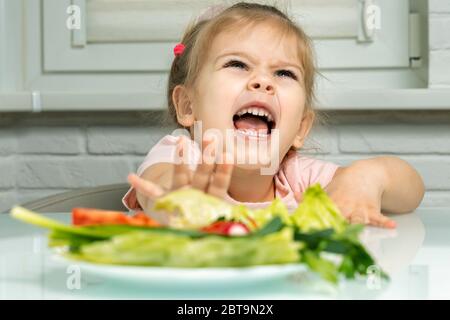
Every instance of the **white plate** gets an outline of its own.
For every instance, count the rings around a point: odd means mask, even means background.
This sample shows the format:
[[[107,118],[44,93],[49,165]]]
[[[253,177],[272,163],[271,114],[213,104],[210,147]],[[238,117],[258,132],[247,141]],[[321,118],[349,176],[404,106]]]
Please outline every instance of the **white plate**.
[[[205,287],[214,286],[233,286],[246,285],[284,279],[291,275],[307,272],[307,267],[302,264],[270,265],[235,268],[226,267],[222,268],[179,268],[108,265],[91,263],[68,259],[57,254],[57,260],[67,265],[75,265],[80,267],[81,273],[86,273],[110,280],[131,282],[143,284],[162,285],[166,287],[174,286],[179,287],[184,285]]]

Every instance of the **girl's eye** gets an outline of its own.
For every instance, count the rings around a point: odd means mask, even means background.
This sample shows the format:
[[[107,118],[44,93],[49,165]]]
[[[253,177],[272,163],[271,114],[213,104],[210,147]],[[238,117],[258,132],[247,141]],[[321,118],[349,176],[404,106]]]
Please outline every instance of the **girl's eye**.
[[[248,66],[244,63],[240,61],[236,60],[232,60],[228,62],[223,66],[226,67],[234,67],[246,69],[247,67]]]
[[[244,63],[238,60],[231,60],[224,65],[225,68],[230,67],[236,67],[242,69],[247,69],[247,65]],[[282,69],[283,70],[278,70],[276,73],[281,76],[286,77],[286,76],[291,78],[295,80],[297,80],[297,76],[292,72],[288,70]]]
[[[279,70],[277,71],[278,75],[282,76],[286,76],[290,77],[295,80],[297,80],[297,76],[292,72],[288,70]]]

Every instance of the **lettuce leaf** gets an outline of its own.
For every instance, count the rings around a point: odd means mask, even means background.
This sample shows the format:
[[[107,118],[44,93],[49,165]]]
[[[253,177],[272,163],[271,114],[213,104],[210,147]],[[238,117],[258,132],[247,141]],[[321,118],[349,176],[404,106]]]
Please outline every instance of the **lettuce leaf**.
[[[234,220],[244,223],[252,230],[259,229],[275,217],[280,217],[285,225],[295,226],[304,231],[308,231],[321,230],[331,228],[339,232],[343,232],[348,224],[341,214],[339,210],[319,184],[310,187],[305,191],[303,200],[295,211],[291,215],[282,200],[278,198],[274,199],[270,205],[261,209],[252,210],[242,205],[232,205],[220,199],[191,188],[180,189],[170,193],[157,200],[154,205],[154,210],[159,211],[163,211],[170,216],[169,223],[170,227],[185,229],[197,229],[210,224],[219,219]]]
[[[111,236],[106,233],[102,229],[95,230],[90,230],[84,227],[78,227],[67,225],[53,219],[51,219],[22,207],[18,206],[14,206],[11,210],[11,216],[19,220],[32,224],[45,228],[53,230],[70,234],[77,235],[93,239],[106,239]]]
[[[239,267],[259,265],[295,263],[300,261],[299,249],[303,248],[301,244],[293,240],[293,231],[289,228],[285,228],[277,232],[260,237],[241,237],[229,238],[214,236],[210,236],[199,239],[192,239],[186,236],[170,234],[134,232],[116,236],[107,241],[98,241],[82,246],[79,253],[74,257],[97,263],[150,266],[185,267]]]
[[[293,224],[301,230],[305,232],[321,230],[332,228],[338,233],[344,232],[348,224],[344,217],[342,215],[339,210],[319,184],[315,184],[306,190],[303,196],[303,200],[292,214],[290,218]]]
[[[233,207],[232,218],[248,225],[249,217],[257,224],[256,229],[260,228],[275,217],[280,217],[285,225],[294,226],[305,232],[332,229],[339,233],[343,232],[349,224],[347,222],[342,215],[339,210],[319,184],[315,184],[307,189],[303,196],[303,200],[294,212],[290,213],[282,200],[278,198],[274,199],[270,205],[261,209],[252,210],[242,205]]]
[[[339,279],[339,269],[337,265],[331,261],[321,257],[319,253],[314,251],[306,250],[302,252],[302,261],[309,266],[311,270],[317,273],[324,279],[328,281],[333,283],[337,283]]]
[[[163,211],[170,216],[169,221],[169,225],[174,228],[187,229],[197,229],[208,225],[221,218],[230,219],[232,214],[232,205],[216,197],[207,194],[199,190],[188,188],[182,188],[167,194],[155,201],[153,209],[156,211]]]

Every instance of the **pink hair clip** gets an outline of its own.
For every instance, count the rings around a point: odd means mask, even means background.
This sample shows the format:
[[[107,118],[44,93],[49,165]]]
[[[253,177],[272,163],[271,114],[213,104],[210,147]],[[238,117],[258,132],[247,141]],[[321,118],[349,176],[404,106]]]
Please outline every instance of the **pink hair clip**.
[[[183,52],[185,49],[185,45],[181,43],[178,43],[174,48],[174,55],[176,56],[180,56]]]

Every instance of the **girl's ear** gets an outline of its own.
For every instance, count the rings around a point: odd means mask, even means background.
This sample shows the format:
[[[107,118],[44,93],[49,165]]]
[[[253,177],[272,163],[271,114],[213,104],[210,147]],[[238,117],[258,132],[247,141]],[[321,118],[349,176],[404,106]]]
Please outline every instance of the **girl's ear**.
[[[314,123],[315,116],[314,112],[309,110],[305,114],[302,119],[298,132],[294,139],[293,146],[295,149],[299,149],[303,146],[306,139],[312,127],[313,121]]]
[[[177,85],[174,89],[172,95],[172,100],[176,111],[178,123],[185,127],[190,127],[194,124],[194,120],[195,120],[192,107],[192,103],[188,94],[186,87],[182,85]]]

